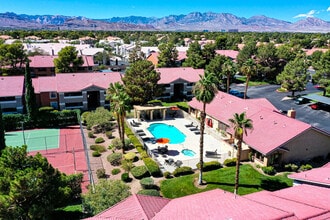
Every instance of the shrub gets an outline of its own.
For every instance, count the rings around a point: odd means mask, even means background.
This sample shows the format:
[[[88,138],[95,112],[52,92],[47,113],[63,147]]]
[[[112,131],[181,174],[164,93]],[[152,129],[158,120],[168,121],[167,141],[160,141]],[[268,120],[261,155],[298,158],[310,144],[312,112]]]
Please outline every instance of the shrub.
[[[211,161],[209,162],[204,162],[203,167],[203,171],[209,171],[218,169],[222,167],[220,162],[216,161]],[[196,165],[198,169],[200,169],[200,165],[199,163]]]
[[[224,161],[224,165],[228,167],[235,166],[236,164],[237,159],[235,158],[230,158],[232,159],[229,158]]]
[[[101,153],[106,151],[106,150],[105,146],[96,144],[92,145],[90,145],[90,149],[94,151],[97,151]]]
[[[93,132],[91,131],[88,132],[88,137],[91,138],[95,138],[95,136]]]
[[[50,106],[43,106],[45,107],[40,107],[39,110],[39,112],[50,112],[54,110],[54,108]]]
[[[98,151],[93,151],[92,154],[93,157],[100,157],[101,155],[102,154]]]
[[[146,166],[137,166],[131,169],[131,171],[132,175],[137,179],[141,179],[145,177],[149,177],[150,175],[150,174],[147,169]]]
[[[97,178],[101,179],[102,178],[106,178],[106,172],[104,168],[99,168],[101,169],[97,169],[96,174],[97,174]]]
[[[165,171],[163,174],[166,179],[168,179],[172,178],[171,173],[169,171]]]
[[[147,158],[143,158],[144,163],[146,166],[151,175],[155,177],[161,177],[162,175],[162,173],[158,165],[152,158],[148,157]]]
[[[112,131],[106,131],[105,134],[108,139],[111,139],[115,136],[112,135]]]
[[[148,158],[149,156],[147,152],[146,151],[142,151],[141,153],[140,151],[140,155],[141,159]]]
[[[87,122],[87,118],[90,113],[89,111],[86,111],[82,113],[81,116],[82,123],[86,124]]]
[[[266,167],[262,167],[263,172],[268,175],[275,175],[276,173],[276,171],[274,167],[272,166],[268,166]]]
[[[158,190],[154,189],[143,189],[145,190],[140,190],[137,194],[152,196],[160,196],[160,192]]]
[[[191,167],[184,166],[182,167],[176,168],[173,173],[174,176],[177,177],[187,175],[192,174],[194,173]]]
[[[122,153],[113,153],[109,155],[108,155],[107,159],[111,165],[116,166],[117,166],[121,165],[122,155]]]
[[[121,176],[121,180],[124,182],[129,183],[127,182],[131,182],[131,178],[130,178],[128,173],[123,173]]]
[[[116,168],[111,171],[112,175],[116,175],[120,173],[122,171],[118,168]]]
[[[101,137],[99,137],[95,139],[95,143],[97,144],[105,142],[105,140]]]
[[[306,165],[301,165],[299,169],[301,171],[311,170],[313,167],[309,164],[304,164]]]
[[[105,132],[113,129],[113,125],[115,125],[111,122],[109,121],[106,121],[92,127],[94,132],[97,133],[105,133]]]
[[[111,142],[111,143],[113,146],[114,147],[117,149],[122,149],[123,146],[121,140],[118,138],[114,138]]]
[[[298,169],[298,165],[294,164],[286,164],[284,168],[285,168],[285,170],[293,172],[296,172]]]
[[[145,189],[155,189],[155,186],[154,181],[151,177],[147,177],[142,179],[141,178],[140,183],[142,188]]]
[[[125,160],[129,160],[133,161],[136,156],[137,155],[133,152],[128,152],[130,153],[124,154],[124,158]]]

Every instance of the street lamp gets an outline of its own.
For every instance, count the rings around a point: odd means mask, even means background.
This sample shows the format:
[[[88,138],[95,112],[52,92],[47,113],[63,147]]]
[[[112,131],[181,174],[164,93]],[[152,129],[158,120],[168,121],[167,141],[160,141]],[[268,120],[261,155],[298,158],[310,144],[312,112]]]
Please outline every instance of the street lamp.
[[[24,130],[24,123],[25,122],[21,121],[22,130],[23,136],[24,145],[26,145],[25,135]]]

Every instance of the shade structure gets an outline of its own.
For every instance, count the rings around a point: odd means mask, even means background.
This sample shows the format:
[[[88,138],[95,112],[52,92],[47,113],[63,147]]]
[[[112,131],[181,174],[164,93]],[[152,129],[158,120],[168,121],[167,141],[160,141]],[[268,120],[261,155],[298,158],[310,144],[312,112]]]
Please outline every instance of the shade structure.
[[[164,144],[168,143],[171,141],[167,138],[160,138],[156,140],[157,143]]]

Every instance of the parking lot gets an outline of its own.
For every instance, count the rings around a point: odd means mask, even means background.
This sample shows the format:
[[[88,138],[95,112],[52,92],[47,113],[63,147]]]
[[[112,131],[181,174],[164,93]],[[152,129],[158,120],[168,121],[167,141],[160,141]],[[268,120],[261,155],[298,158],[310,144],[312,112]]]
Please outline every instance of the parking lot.
[[[305,122],[313,126],[329,133],[330,133],[330,112],[322,110],[315,110],[311,109],[308,103],[299,105],[294,103],[294,99],[289,98],[288,96],[291,95],[291,92],[284,92],[284,93],[275,91],[281,86],[277,85],[266,85],[264,86],[259,86],[249,87],[247,94],[249,98],[265,98],[269,100],[276,108],[283,111],[287,111],[293,108],[296,110],[296,118],[301,121]],[[301,92],[296,92],[295,95],[307,95],[307,94],[319,92],[311,83],[308,83],[305,91]],[[231,88],[240,91],[244,91],[244,85],[238,84],[240,85],[231,85]]]

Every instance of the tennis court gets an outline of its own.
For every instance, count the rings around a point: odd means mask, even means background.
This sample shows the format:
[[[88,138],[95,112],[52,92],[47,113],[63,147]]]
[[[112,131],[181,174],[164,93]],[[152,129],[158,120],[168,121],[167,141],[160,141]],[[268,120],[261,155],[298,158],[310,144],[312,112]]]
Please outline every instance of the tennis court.
[[[5,141],[7,146],[21,146],[25,144],[26,144],[28,148],[27,149],[29,152],[34,151],[46,150],[59,148],[60,129],[37,129],[35,130],[28,130],[12,132],[6,132],[5,135]]]

